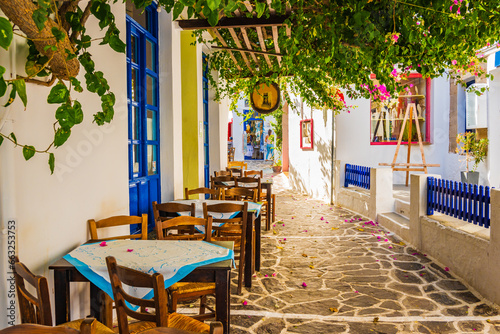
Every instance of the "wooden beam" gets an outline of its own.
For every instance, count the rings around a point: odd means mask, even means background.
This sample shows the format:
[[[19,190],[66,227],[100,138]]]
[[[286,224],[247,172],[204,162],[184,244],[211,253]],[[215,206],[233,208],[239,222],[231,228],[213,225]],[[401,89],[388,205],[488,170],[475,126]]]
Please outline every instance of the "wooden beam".
[[[261,28],[257,26],[256,30],[258,35],[259,43],[261,47],[261,49],[265,52],[267,52]],[[268,55],[264,55],[266,61],[269,67],[272,68],[272,64]]]
[[[227,44],[220,34],[217,30],[218,29],[209,29],[208,31],[212,34],[216,36],[223,46],[227,47]],[[238,70],[240,71],[242,70],[238,63],[238,62],[234,55],[230,50],[229,52],[230,56]]]
[[[214,29],[225,28],[240,28],[244,27],[249,28],[253,28],[267,26],[279,26],[283,25],[284,21],[290,16],[272,16],[268,18],[263,17],[259,18],[236,17],[230,18],[227,17],[221,18],[216,26],[211,26],[206,19],[200,19],[178,20],[176,21],[183,30],[200,30],[209,29],[216,28]]]
[[[234,29],[233,28],[229,28],[229,31],[236,45],[239,49],[243,49],[242,45]],[[253,69],[246,55],[243,51],[240,51],[240,53],[245,63],[250,71],[251,72],[253,73]]]
[[[274,26],[272,28],[273,39],[276,53],[279,54],[280,54],[280,49],[278,43],[278,27]],[[279,57],[277,58],[278,62],[278,64],[281,68],[281,57]]]
[[[260,51],[254,50],[245,49],[233,48],[225,47],[213,46],[210,48],[217,49],[233,51],[246,52],[255,54],[259,54],[271,56],[275,56],[279,57],[283,56],[282,54],[278,54]]]
[[[246,45],[248,50],[253,50],[252,46],[248,37],[248,35],[246,29],[247,28],[241,28],[241,32]],[[251,53],[251,55],[253,59],[256,64],[259,64],[259,62],[257,58],[254,53]]]

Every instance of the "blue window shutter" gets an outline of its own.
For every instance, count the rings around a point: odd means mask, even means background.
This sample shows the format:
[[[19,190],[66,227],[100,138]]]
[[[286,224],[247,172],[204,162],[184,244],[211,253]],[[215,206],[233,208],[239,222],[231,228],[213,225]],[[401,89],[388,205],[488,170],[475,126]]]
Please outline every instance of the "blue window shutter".
[[[497,53],[496,51],[495,58],[495,66],[498,67],[500,66],[500,51],[498,51]]]

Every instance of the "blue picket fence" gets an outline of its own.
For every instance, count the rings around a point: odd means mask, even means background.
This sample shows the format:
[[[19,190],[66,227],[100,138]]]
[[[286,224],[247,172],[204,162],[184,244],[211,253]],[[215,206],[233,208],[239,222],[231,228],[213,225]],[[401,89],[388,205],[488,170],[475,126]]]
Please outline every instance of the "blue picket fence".
[[[344,187],[348,187],[349,184],[367,189],[370,189],[370,172],[371,168],[367,167],[349,164],[345,164],[345,178]]]
[[[439,179],[432,177],[427,177],[427,215],[433,215],[435,211],[487,228],[490,226],[490,188],[486,186],[481,186],[447,180]]]

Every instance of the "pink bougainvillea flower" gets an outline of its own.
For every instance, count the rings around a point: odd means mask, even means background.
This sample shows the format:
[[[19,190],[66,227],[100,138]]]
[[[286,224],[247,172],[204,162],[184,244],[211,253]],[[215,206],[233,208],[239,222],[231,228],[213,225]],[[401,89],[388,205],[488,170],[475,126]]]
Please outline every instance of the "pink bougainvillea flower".
[[[267,273],[266,275],[265,273],[265,277],[268,277]]]
[[[393,249],[393,247],[391,246],[387,247],[390,249]]]
[[[394,34],[393,36],[392,34],[392,39],[396,44],[397,40],[398,42],[399,36],[398,34]]]
[[[445,271],[449,271],[450,269],[447,267],[444,268]]]
[[[246,300],[242,302],[242,303],[245,307],[248,303]]]
[[[302,287],[307,287],[307,285],[304,281],[302,284]]]
[[[325,223],[329,223],[327,220]]]
[[[376,262],[377,262],[381,261],[377,259]]]
[[[345,221],[346,222],[348,222],[347,218]]]
[[[127,252],[132,252],[134,250],[132,249],[127,249]]]
[[[386,242],[388,242],[388,239],[383,240]]]
[[[453,60],[451,61],[452,65],[456,65],[457,64],[457,60]]]
[[[353,292],[355,293],[360,293],[357,291],[357,290]]]
[[[294,219],[294,217],[291,217],[291,219]]]
[[[288,239],[284,238],[283,240],[286,241]]]
[[[324,220],[324,219],[323,215],[320,219],[320,220]]]
[[[307,232],[307,230],[302,231],[305,232]]]
[[[273,273],[272,276],[274,277],[278,274],[275,273]]]
[[[103,247],[107,246],[107,245],[106,241],[101,242],[99,245],[101,246],[99,247]]]
[[[422,266],[422,269],[426,268],[424,267],[426,266]]]

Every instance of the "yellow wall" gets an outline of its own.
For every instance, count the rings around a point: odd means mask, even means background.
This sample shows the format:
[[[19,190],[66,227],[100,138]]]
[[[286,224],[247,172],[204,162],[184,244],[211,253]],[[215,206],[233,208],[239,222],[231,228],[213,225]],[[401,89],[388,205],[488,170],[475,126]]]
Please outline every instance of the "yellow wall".
[[[197,92],[198,78],[198,70],[196,46],[190,44],[195,41],[191,31],[183,31],[181,34],[181,68],[182,108],[182,135],[183,165],[183,179],[184,187],[195,188],[199,187],[199,170],[198,147],[198,96]]]

